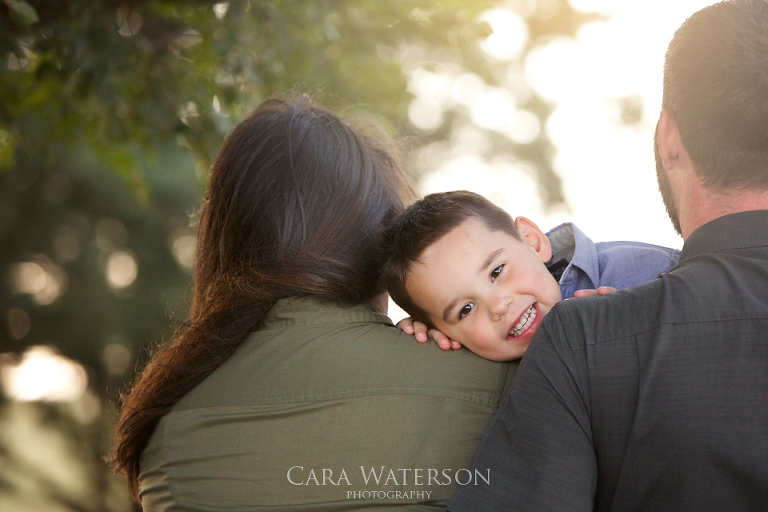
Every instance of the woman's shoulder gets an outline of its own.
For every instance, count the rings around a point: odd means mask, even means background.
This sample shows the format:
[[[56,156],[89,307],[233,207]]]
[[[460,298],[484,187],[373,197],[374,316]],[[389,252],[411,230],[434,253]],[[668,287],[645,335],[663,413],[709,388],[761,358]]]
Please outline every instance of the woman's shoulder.
[[[422,344],[395,327],[388,317],[364,308],[325,307],[319,308],[320,316],[306,310],[296,314],[279,310],[243,343],[234,354],[186,397],[179,407],[196,407],[208,403],[221,403],[221,399],[238,404],[268,404],[318,400],[348,396],[412,394],[439,395],[495,407],[510,384],[517,364],[493,362],[479,357],[465,349],[445,353],[432,342]]]

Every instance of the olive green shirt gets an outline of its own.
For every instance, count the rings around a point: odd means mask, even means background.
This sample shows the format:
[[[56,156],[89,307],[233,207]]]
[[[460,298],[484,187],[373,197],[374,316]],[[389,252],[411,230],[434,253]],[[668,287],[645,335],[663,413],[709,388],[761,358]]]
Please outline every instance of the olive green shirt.
[[[160,422],[142,456],[139,486],[144,511],[359,510],[433,510],[444,507],[458,485],[484,485],[494,475],[470,473],[466,468],[515,373],[518,364],[491,362],[464,350],[443,352],[433,343],[421,344],[394,327],[389,318],[362,305],[348,308],[307,299],[287,299],[274,306],[260,326],[226,362],[189,393]]]

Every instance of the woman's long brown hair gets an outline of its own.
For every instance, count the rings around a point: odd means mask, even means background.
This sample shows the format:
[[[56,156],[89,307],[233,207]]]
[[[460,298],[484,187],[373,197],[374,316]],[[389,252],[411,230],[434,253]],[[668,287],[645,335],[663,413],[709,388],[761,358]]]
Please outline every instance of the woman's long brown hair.
[[[289,101],[269,100],[263,103],[228,136],[213,167],[201,208],[194,268],[194,287],[189,320],[171,339],[159,346],[122,400],[121,415],[116,427],[117,444],[113,460],[115,470],[126,473],[132,497],[137,500],[141,455],[161,418],[187,393],[223,363],[251,333],[279,298],[309,296],[349,304],[368,302],[379,295],[377,249],[384,226],[402,207],[401,193],[407,185],[388,145],[353,128],[330,112],[303,98]]]

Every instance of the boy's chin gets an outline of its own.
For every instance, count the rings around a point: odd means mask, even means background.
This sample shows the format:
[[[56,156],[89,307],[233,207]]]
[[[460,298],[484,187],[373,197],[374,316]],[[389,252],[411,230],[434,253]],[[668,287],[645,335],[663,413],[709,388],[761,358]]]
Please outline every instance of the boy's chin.
[[[507,362],[521,359],[524,355],[530,343],[530,339],[521,341],[519,346],[514,346],[514,350],[510,350],[510,345],[509,340],[505,345],[503,350],[495,351],[490,353],[478,354],[487,359],[500,362]]]

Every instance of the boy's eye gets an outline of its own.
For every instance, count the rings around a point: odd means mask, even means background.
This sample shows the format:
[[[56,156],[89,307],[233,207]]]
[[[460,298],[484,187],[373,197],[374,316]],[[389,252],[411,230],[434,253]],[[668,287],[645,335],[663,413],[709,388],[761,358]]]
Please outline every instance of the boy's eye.
[[[492,282],[496,279],[501,272],[505,264],[501,264],[499,265],[493,269],[490,275],[491,279]]]
[[[471,312],[474,307],[474,304],[470,303],[468,303],[461,308],[458,315],[459,319],[460,320],[466,316]]]

